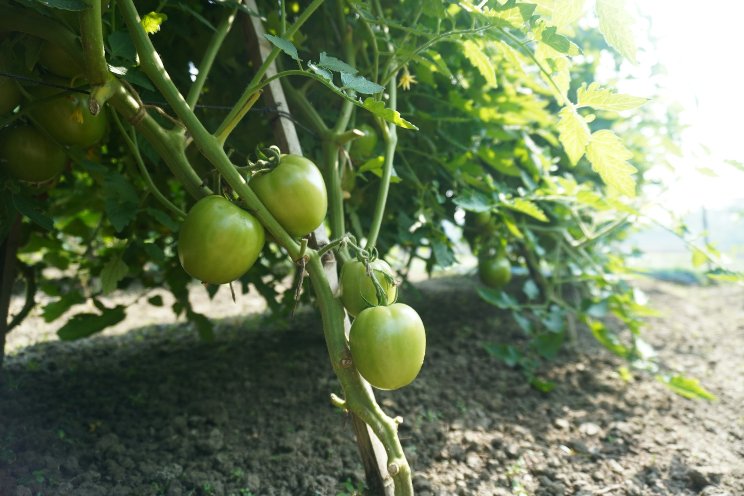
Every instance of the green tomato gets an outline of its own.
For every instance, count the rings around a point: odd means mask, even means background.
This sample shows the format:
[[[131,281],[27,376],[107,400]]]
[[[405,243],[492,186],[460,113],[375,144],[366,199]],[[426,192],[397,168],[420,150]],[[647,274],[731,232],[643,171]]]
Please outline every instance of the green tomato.
[[[511,279],[511,266],[509,260],[503,256],[495,255],[497,256],[480,257],[478,265],[478,273],[481,280],[485,285],[494,288],[503,288]]]
[[[378,389],[393,390],[407,385],[413,381],[421,369],[425,355],[426,341],[424,326],[417,312],[409,306],[401,303],[396,303],[388,306],[378,306],[365,309],[355,319],[350,329],[349,344],[354,365],[363,378]]]
[[[322,174],[312,161],[297,155],[283,155],[277,167],[269,172],[256,175],[250,181],[249,185],[268,210],[290,235],[294,237],[302,237],[316,229],[324,220],[327,210],[327,193]]]
[[[84,74],[84,68],[82,64],[82,57],[79,59],[72,56],[58,44],[46,41],[42,45],[39,55],[39,62],[53,74],[66,78],[73,78]],[[82,48],[79,53],[82,56]]]
[[[365,159],[371,157],[377,144],[378,140],[377,132],[373,126],[365,123],[357,128],[365,134],[351,142],[349,153],[352,157],[358,160]]]
[[[20,104],[22,97],[21,93],[15,81],[9,78],[0,76],[0,116],[3,116],[9,113]]]
[[[51,90],[46,88],[36,93],[46,98],[33,104],[30,108],[32,115],[40,125],[56,140],[63,144],[85,148],[89,147],[99,142],[105,134],[107,127],[107,110],[104,106],[96,117],[91,114],[88,107],[89,99],[88,95],[77,93],[60,93],[58,89]]]
[[[3,130],[0,136],[0,167],[13,177],[20,180],[35,183],[45,182],[53,178],[62,172],[67,161],[65,150],[59,145],[48,138],[38,130],[28,125],[23,125]]]
[[[379,304],[373,281],[368,275],[363,262],[356,260],[345,262],[342,268],[340,280],[341,294],[341,300],[348,313],[352,316],[356,316],[365,309]],[[384,304],[388,305],[393,303],[397,296],[397,289],[394,278],[394,273],[388,263],[381,259],[376,259],[369,264],[379,283],[387,296],[387,300]]]
[[[187,273],[205,283],[222,284],[230,282],[240,277],[251,268],[256,261],[263,247],[265,240],[264,228],[254,216],[232,203],[222,196],[212,195],[201,199],[191,208],[183,222],[179,235],[178,248],[179,261]]]

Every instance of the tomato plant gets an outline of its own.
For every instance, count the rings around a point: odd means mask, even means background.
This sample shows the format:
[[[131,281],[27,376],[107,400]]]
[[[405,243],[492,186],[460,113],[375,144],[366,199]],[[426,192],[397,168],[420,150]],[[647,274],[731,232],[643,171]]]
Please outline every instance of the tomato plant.
[[[423,364],[425,354],[426,340],[424,325],[416,311],[406,304],[396,303],[388,306],[375,306],[361,311],[352,324],[349,336],[349,344],[354,365],[361,375],[373,386],[379,389],[394,390],[407,385],[415,379]]]
[[[302,237],[317,228],[325,218],[328,204],[326,186],[321,172],[313,162],[301,156],[293,155],[283,155],[277,167],[269,172],[259,173],[251,179],[249,184],[255,193],[281,225],[294,237]]]
[[[251,268],[257,259],[263,247],[265,239],[264,229],[254,216],[232,203],[222,196],[212,195],[199,200],[189,211],[181,226],[178,242],[178,254],[180,262],[187,273],[205,283],[222,284],[230,282],[240,277]]]
[[[103,138],[107,128],[107,112],[105,108],[97,115],[93,116],[89,109],[89,97],[85,94],[69,92],[61,93],[57,90],[45,88],[35,93],[41,98],[37,101],[32,103],[31,111],[34,118],[51,136],[62,144],[86,148],[97,143]]]
[[[479,258],[478,265],[478,274],[482,282],[487,286],[493,288],[502,288],[508,284],[512,277],[511,270],[511,265],[508,259],[502,255],[484,255]]]
[[[341,299],[348,313],[352,316],[356,316],[365,309],[379,304],[375,286],[363,262],[358,260],[350,260],[343,265],[340,278]],[[381,259],[374,259],[369,265],[382,289],[387,297],[387,301],[381,304],[390,304],[394,302],[397,296],[397,287],[394,279],[395,275],[388,263]]]
[[[36,129],[28,125],[20,125],[3,130],[0,134],[0,167],[13,177],[20,180],[35,183],[45,182],[55,177],[63,170],[67,160],[65,150]]]

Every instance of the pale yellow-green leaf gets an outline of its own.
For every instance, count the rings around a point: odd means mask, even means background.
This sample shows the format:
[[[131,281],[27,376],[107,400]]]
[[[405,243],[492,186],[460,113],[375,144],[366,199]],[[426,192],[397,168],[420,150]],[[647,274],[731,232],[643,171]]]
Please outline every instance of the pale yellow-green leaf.
[[[541,78],[555,91],[557,90],[559,103],[563,104],[568,101],[567,95],[570,85],[570,71],[571,65],[568,58],[545,43],[539,42],[535,50],[535,56],[545,70],[549,73],[549,77],[541,71],[540,74]]]
[[[145,31],[149,34],[153,34],[157,33],[160,29],[162,23],[167,20],[167,15],[163,13],[154,12],[150,12],[142,18],[141,23]]]
[[[489,86],[494,87],[498,86],[495,73],[495,69],[489,57],[482,49],[479,44],[471,40],[467,40],[462,44],[465,57],[475,66],[486,81]]]
[[[617,111],[629,110],[640,106],[646,103],[649,99],[616,93],[608,88],[602,88],[598,83],[593,83],[587,87],[585,83],[577,90],[577,107],[591,107],[598,110]]]
[[[636,56],[637,48],[632,28],[635,21],[634,17],[628,12],[625,4],[625,0],[597,0],[596,5],[596,11],[599,21],[599,28],[605,39],[610,46],[614,48],[624,57],[632,63],[636,63]]]
[[[559,112],[560,119],[557,126],[559,133],[559,139],[570,161],[574,165],[579,161],[584,154],[590,139],[590,131],[588,126],[582,117],[572,107],[565,107]]]
[[[547,18],[550,24],[561,30],[572,25],[582,17],[585,9],[586,0],[533,0],[529,3],[535,3],[537,7],[536,13]]]
[[[698,248],[693,248],[692,253],[692,264],[694,268],[698,268],[704,265],[708,259],[707,255],[703,251]]]
[[[523,198],[515,198],[504,203],[505,206],[515,211],[521,212],[542,222],[548,222],[549,220],[542,209],[538,205],[531,201]]]
[[[631,197],[635,196],[636,181],[634,175],[638,170],[627,161],[632,157],[632,153],[624,146],[622,142],[611,130],[601,130],[592,134],[586,150],[587,159],[591,162],[593,168],[600,176],[611,192],[618,193]]]

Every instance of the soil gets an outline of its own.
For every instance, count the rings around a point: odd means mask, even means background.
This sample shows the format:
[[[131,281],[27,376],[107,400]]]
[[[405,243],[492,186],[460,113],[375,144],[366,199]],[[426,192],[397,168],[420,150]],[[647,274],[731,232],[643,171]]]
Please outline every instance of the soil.
[[[580,334],[573,350],[566,350],[540,374],[558,384],[550,394],[529,388],[522,374],[488,355],[482,344],[522,338],[508,316],[478,300],[473,279],[461,277],[432,280],[409,290],[406,299],[418,309],[427,327],[428,348],[425,366],[415,383],[397,392],[377,392],[378,399],[389,414],[405,417],[399,433],[414,471],[416,495],[744,495],[744,289],[737,286],[690,287],[641,280],[639,284],[663,315],[649,320],[645,338],[655,346],[662,362],[696,377],[719,398],[712,402],[688,400],[676,395],[647,375],[639,374],[629,383],[617,372],[622,362],[599,347],[590,335]],[[0,496],[62,495],[227,495],[350,496],[360,489],[363,476],[348,417],[330,405],[329,393],[341,393],[328,361],[317,314],[308,308],[287,325],[270,324],[259,316],[232,317],[218,322],[215,342],[202,342],[186,324],[152,325],[72,343],[51,341],[15,348],[8,358],[0,398]]]

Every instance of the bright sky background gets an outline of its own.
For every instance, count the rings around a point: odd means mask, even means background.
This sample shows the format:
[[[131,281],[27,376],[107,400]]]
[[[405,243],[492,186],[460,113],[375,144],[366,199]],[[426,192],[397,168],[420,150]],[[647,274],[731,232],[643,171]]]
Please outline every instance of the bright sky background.
[[[728,158],[744,163],[744,65],[742,58],[744,43],[742,39],[744,12],[744,1],[732,0],[709,0],[705,2],[690,0],[631,0],[641,15],[651,20],[639,22],[640,67],[631,70],[641,78],[634,84],[630,81],[627,87],[635,89],[636,95],[642,87],[649,66],[658,60],[666,69],[666,74],[654,79],[662,86],[666,101],[670,104],[677,101],[683,108],[682,121],[691,127],[683,135],[682,144],[685,156],[672,159],[675,166],[674,174],[679,176],[659,200],[661,204],[680,214],[705,207],[712,209],[738,204],[744,210],[744,173],[725,163]],[[702,167],[713,169],[719,177],[711,177],[696,171]],[[647,25],[656,42],[648,43]],[[672,174],[662,173],[668,180]]]

